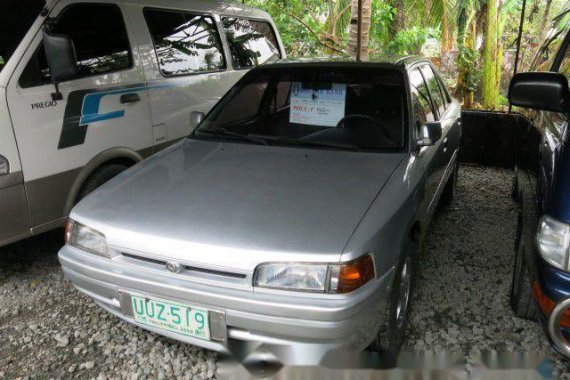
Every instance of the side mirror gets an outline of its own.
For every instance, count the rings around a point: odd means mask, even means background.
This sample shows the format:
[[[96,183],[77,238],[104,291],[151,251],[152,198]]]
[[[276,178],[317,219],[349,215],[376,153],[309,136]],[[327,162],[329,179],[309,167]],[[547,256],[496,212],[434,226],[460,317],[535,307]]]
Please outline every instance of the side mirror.
[[[570,93],[568,80],[563,74],[552,72],[522,72],[514,75],[510,83],[508,97],[511,105],[528,108],[546,111],[550,111],[563,113],[570,112]]]
[[[442,127],[440,122],[427,122],[419,126],[419,137],[416,143],[418,147],[425,147],[434,145],[442,136]]]
[[[56,92],[52,96],[52,100],[61,100],[62,97],[58,87],[60,82],[76,78],[78,73],[76,56],[74,46],[70,37],[66,35],[52,33],[46,25],[43,30],[43,41],[46,58],[50,73],[52,82],[56,87]]]
[[[201,123],[205,116],[204,112],[198,111],[192,111],[190,114],[190,124],[192,128],[195,128],[196,127]]]

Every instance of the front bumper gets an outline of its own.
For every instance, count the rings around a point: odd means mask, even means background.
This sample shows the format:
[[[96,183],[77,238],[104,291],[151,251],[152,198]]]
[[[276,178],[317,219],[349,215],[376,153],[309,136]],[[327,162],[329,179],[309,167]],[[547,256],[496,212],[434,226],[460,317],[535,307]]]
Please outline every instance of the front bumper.
[[[96,256],[66,245],[59,251],[59,258],[65,275],[78,290],[91,297],[102,307],[122,319],[143,328],[174,339],[216,351],[227,352],[230,339],[281,345],[298,345],[318,347],[320,352],[339,349],[361,350],[368,346],[374,338],[381,322],[379,317],[386,306],[386,296],[393,277],[392,271],[380,278],[372,281],[357,291],[343,295],[316,295],[277,291],[270,293],[226,287],[219,287],[189,280],[163,270],[150,270],[126,264],[120,261]],[[136,323],[126,310],[124,297],[132,292],[179,302],[210,310],[212,341],[206,341]],[[212,315],[218,322],[212,327]]]
[[[547,333],[550,341],[557,350],[568,357],[570,357],[570,328],[566,326],[560,326],[563,319],[567,325],[569,319],[565,315],[570,306],[570,273],[553,267],[541,260],[538,266],[538,282],[535,283],[533,288],[534,297],[539,305],[540,313],[539,318]]]

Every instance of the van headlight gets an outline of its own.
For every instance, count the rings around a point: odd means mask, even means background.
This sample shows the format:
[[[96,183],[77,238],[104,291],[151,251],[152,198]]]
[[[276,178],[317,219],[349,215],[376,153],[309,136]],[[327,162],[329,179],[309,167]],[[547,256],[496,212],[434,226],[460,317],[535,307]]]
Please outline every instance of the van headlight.
[[[561,222],[548,216],[543,216],[540,221],[537,236],[537,245],[540,253],[544,260],[550,264],[560,269],[566,270],[570,269],[568,265],[569,252],[570,248],[570,224]]]
[[[69,219],[66,227],[65,236],[65,242],[69,245],[91,253],[97,255],[105,257],[109,257],[107,245],[105,236],[101,233],[95,230],[77,222]]]
[[[353,291],[364,285],[376,276],[372,256],[367,254],[357,259],[347,263],[265,263],[258,266],[254,274],[254,286],[259,287],[285,290],[335,294],[346,293]]]

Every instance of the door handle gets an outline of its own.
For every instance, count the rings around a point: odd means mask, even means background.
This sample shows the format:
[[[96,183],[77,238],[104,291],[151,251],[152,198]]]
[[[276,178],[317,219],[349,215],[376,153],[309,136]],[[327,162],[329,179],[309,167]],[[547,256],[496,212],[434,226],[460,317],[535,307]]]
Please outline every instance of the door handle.
[[[125,94],[121,95],[120,100],[121,104],[126,104],[133,103],[137,102],[141,100],[138,94],[136,93],[127,93],[129,94]]]

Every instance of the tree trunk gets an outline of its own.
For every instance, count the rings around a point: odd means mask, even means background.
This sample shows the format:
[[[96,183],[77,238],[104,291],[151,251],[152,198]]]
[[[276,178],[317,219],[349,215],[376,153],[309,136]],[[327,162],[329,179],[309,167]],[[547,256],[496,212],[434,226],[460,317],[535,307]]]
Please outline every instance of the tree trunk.
[[[474,21],[467,32],[465,40],[465,47],[471,51],[475,52],[476,48],[475,43],[477,36],[477,25]],[[465,89],[463,95],[464,107],[468,109],[472,108],[474,103],[474,92],[465,85]],[[466,75],[471,75],[474,73],[463,73]]]
[[[487,22],[485,33],[485,45],[483,53],[482,97],[482,107],[489,109],[495,109],[497,105],[497,69],[496,63],[498,52],[497,53],[498,25],[498,7],[497,0],[489,0],[487,4],[488,5]]]
[[[486,30],[487,26],[488,8],[488,3],[482,4],[479,12],[477,12],[476,25],[477,34],[476,37],[475,42],[477,50],[480,52],[484,51],[485,47],[485,36],[484,34]],[[477,47],[479,41],[481,41],[481,45]]]
[[[359,10],[358,8],[359,0],[351,0],[351,20],[348,41],[348,51],[352,57],[358,57],[358,30],[359,25],[361,29],[360,55],[360,59],[364,61],[369,59],[368,49],[369,41],[369,31],[371,23],[371,4],[372,0],[361,0],[362,5],[360,25],[359,24],[358,20]]]
[[[447,52],[452,49],[451,48],[449,28],[446,3],[444,0],[442,3],[442,19],[441,30],[442,34],[441,41],[441,49],[442,53]]]
[[[541,44],[546,35],[547,30],[548,26],[547,24],[550,20],[549,21],[551,7],[552,3],[552,0],[546,0],[546,3],[543,18],[541,22],[540,29],[540,42]]]
[[[405,17],[404,13],[405,9],[405,0],[392,0],[391,5],[396,9],[396,13],[392,21],[391,26],[391,34],[393,38],[399,31],[405,28]]]

